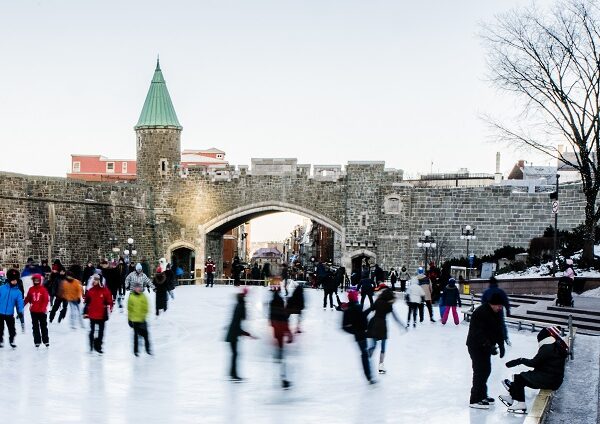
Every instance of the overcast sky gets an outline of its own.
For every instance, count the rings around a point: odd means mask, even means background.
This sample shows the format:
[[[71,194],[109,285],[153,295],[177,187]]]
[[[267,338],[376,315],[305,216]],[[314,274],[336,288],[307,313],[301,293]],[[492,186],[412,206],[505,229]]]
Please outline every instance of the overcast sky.
[[[7,0],[0,2],[0,37],[2,44],[0,91],[0,138],[4,150],[0,157],[0,170],[63,177],[70,167],[70,153],[101,154],[111,158],[135,158],[135,136],[133,130],[143,104],[158,56],[182,128],[182,148],[222,148],[231,164],[249,164],[251,157],[297,157],[300,163],[343,164],[350,160],[385,160],[387,167],[404,169],[407,174],[468,168],[474,172],[494,172],[496,151],[502,151],[502,171],[506,174],[520,156],[542,166],[549,161],[493,142],[493,134],[479,117],[485,112],[499,117],[514,111],[514,102],[495,91],[486,80],[485,55],[478,38],[479,24],[516,5],[530,4],[524,0],[434,0],[426,1],[390,0],[225,0],[155,1]]]

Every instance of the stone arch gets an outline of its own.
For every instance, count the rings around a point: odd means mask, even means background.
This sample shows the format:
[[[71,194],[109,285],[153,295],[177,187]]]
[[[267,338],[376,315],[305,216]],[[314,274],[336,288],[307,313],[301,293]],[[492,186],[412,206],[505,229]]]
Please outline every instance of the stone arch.
[[[203,226],[204,233],[208,233],[230,222],[242,217],[254,215],[256,216],[273,212],[289,212],[296,213],[311,219],[330,228],[339,234],[343,234],[343,229],[342,225],[323,215],[307,208],[293,204],[279,201],[266,201],[251,204],[236,208],[222,214],[206,222]]]
[[[194,278],[196,265],[195,262],[195,256],[199,250],[196,246],[189,242],[182,240],[178,240],[173,243],[167,248],[167,256],[164,257],[168,259],[166,260],[171,263],[174,268],[176,264],[172,263],[175,260],[174,255],[179,249],[185,249],[189,250],[189,253],[185,254],[182,263],[176,265],[181,265],[185,273],[182,278],[190,279]]]

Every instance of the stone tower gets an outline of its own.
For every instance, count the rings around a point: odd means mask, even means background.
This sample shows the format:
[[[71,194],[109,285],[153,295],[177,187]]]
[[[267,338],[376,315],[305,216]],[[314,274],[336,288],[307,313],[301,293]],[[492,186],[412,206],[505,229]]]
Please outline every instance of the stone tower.
[[[158,60],[151,84],[138,122],[135,127],[137,144],[137,176],[138,182],[154,185],[162,180],[178,174],[180,169],[181,151],[180,135],[182,129],[175,112]]]

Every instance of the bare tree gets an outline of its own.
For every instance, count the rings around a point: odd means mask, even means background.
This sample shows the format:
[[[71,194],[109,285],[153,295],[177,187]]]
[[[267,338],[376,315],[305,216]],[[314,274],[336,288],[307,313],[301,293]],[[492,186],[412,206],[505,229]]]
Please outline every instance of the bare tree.
[[[586,229],[584,242],[583,257],[589,264],[593,258],[594,228],[600,217],[600,209],[596,204],[600,182],[597,159],[600,155],[599,145],[600,83],[600,15],[597,0],[564,0],[556,2],[550,10],[543,11],[534,6],[524,9],[519,9],[498,17],[494,23],[484,27],[482,35],[487,51],[489,68],[494,85],[517,96],[523,103],[523,109],[518,120],[511,127],[492,119],[488,120],[499,133],[502,140],[512,142],[535,149],[577,170],[581,176],[582,188],[586,199],[584,224]],[[570,146],[568,154],[558,150],[558,143]]]

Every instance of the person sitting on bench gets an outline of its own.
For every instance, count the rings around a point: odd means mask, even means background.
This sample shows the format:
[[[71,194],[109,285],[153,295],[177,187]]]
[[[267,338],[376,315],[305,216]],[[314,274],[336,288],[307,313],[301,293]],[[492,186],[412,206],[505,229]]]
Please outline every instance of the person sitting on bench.
[[[537,336],[539,349],[537,353],[533,359],[520,358],[511,360],[506,363],[507,368],[523,365],[534,369],[532,370],[513,375],[513,382],[506,378],[502,382],[503,386],[510,392],[508,396],[500,395],[499,399],[508,407],[509,412],[524,414],[528,411],[525,401],[525,388],[557,390],[563,383],[565,362],[569,352],[569,348],[560,335],[560,327],[548,327],[541,330]]]

